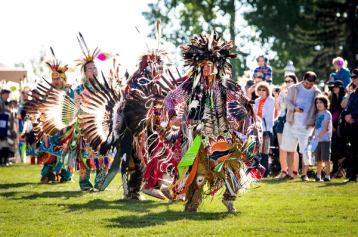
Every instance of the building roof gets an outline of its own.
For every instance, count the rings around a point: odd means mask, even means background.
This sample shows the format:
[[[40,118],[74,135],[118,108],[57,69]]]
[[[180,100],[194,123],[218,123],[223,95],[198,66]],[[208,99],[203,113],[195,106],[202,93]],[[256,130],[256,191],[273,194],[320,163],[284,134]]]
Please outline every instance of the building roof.
[[[7,81],[11,81],[20,83],[23,79],[27,77],[27,72],[25,69],[21,68],[2,67],[0,67],[0,81],[4,80]]]

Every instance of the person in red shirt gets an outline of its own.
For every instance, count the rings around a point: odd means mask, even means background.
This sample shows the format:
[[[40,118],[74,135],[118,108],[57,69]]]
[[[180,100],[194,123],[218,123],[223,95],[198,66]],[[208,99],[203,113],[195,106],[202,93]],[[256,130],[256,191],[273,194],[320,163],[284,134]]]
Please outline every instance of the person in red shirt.
[[[262,121],[263,133],[264,140],[261,151],[261,163],[266,169],[264,176],[265,178],[269,173],[268,155],[269,153],[270,143],[273,131],[274,120],[275,100],[271,95],[271,89],[270,85],[266,82],[261,82],[256,85],[256,93],[258,97],[255,99],[255,103],[254,110],[256,114]]]

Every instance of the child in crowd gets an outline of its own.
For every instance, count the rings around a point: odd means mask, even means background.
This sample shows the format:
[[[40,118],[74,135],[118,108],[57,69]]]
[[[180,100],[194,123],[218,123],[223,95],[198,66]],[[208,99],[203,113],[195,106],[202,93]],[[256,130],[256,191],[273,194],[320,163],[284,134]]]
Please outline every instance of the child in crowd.
[[[259,67],[255,68],[254,72],[254,76],[260,73],[262,76],[263,81],[266,81],[267,83],[272,84],[272,70],[271,68],[268,64],[268,58],[263,55],[260,55],[257,59],[257,60]]]
[[[317,169],[316,182],[322,181],[321,174],[322,168],[323,162],[325,166],[325,174],[324,181],[329,182],[330,180],[330,164],[331,148],[332,126],[332,115],[328,110],[329,102],[328,98],[322,95],[320,95],[315,98],[315,104],[317,112],[315,122],[314,138],[318,143],[315,153],[316,153]]]

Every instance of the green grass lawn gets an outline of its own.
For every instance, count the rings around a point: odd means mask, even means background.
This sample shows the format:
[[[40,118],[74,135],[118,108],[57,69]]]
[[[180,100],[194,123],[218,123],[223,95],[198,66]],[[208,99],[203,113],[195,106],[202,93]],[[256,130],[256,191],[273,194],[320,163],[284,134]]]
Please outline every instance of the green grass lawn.
[[[143,202],[130,202],[120,201],[121,195],[119,176],[114,180],[107,191],[98,193],[88,193],[79,191],[77,182],[44,185],[38,184],[41,166],[18,165],[10,167],[0,167],[0,236],[150,236],[261,236],[358,236],[358,183],[343,183],[343,180],[335,180],[330,183],[303,183],[298,180],[279,182],[269,179],[256,184],[247,192],[241,195],[235,203],[239,213],[227,215],[225,207],[221,204],[220,195],[214,198],[206,198],[199,213],[183,213],[183,203],[170,204],[165,201],[156,200],[149,197]],[[76,173],[75,179],[79,180]]]

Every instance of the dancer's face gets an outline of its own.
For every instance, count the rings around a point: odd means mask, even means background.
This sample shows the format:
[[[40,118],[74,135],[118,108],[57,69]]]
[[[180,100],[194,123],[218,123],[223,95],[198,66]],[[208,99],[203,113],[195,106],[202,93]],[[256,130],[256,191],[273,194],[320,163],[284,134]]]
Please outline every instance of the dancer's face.
[[[64,81],[62,77],[60,77],[59,73],[54,72],[52,75],[52,85],[57,89],[59,89],[63,87],[64,83]]]
[[[94,62],[91,62],[85,65],[85,77],[88,79],[93,79],[97,77],[98,75],[98,73],[96,65],[95,66]]]
[[[163,108],[163,104],[160,102],[155,102],[154,107],[154,115],[156,116],[160,116]]]
[[[203,75],[204,77],[208,77],[213,74],[214,69],[214,65],[213,62],[209,61],[205,61],[207,62],[204,62],[203,67]]]

